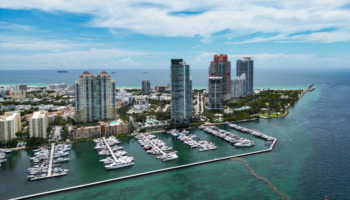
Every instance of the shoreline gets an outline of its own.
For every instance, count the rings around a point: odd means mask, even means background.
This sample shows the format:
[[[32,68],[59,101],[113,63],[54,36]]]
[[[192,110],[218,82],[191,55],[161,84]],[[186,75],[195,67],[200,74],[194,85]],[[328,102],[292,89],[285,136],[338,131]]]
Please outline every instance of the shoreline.
[[[315,85],[313,84],[312,84],[307,88],[302,90],[302,91],[300,95],[296,101],[294,105],[289,105],[286,110],[284,114],[282,116],[272,117],[266,117],[260,116],[260,118],[265,119],[280,118],[285,118],[289,113],[289,109],[298,103],[303,96],[307,93],[313,90],[314,89],[316,88],[312,87]]]

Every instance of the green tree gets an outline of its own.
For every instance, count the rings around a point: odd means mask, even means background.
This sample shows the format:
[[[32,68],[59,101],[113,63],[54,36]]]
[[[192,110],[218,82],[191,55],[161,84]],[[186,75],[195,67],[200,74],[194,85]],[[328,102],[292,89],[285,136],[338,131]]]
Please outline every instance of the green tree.
[[[14,138],[7,141],[7,143],[9,148],[12,148],[17,147],[18,139],[16,138]]]

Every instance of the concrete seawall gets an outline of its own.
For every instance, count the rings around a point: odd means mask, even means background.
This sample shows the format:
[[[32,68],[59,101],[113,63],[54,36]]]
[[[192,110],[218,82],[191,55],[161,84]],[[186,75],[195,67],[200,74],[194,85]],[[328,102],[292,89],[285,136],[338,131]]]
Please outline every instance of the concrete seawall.
[[[205,164],[212,163],[220,161],[228,160],[228,159],[241,157],[263,153],[272,151],[277,141],[277,139],[275,139],[268,149],[247,153],[231,156],[221,158],[217,158],[210,160],[192,163],[163,169],[146,172],[127,176],[100,181],[81,185],[66,188],[55,190],[24,196],[13,198],[15,200],[19,199],[23,199],[34,198],[52,194],[69,191],[72,190],[85,188],[113,182],[144,176],[163,172],[179,169],[195,166]]]

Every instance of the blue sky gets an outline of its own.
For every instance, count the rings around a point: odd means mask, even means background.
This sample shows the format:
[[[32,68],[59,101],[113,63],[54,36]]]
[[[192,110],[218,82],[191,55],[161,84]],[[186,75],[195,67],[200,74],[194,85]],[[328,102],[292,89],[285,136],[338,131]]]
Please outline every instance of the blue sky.
[[[0,4],[0,69],[91,69],[102,68],[106,69],[129,68],[169,68],[171,58],[183,58],[194,68],[207,68],[214,54],[227,54],[234,65],[236,59],[245,56],[250,56],[255,60],[255,68],[350,68],[350,1],[337,0],[283,1],[273,0],[267,1],[257,0],[189,1],[185,0],[168,2],[159,0],[143,1],[136,0],[114,1],[78,0],[74,1],[52,0],[2,0]]]

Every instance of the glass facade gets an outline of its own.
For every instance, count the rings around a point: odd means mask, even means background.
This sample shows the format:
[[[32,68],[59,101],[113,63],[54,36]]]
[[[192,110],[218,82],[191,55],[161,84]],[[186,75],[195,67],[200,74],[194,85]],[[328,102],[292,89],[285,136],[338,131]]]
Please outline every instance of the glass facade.
[[[246,76],[246,83],[247,95],[250,95],[254,93],[253,88],[253,59],[252,61],[250,57],[245,57],[237,61],[236,72],[236,76],[240,76],[243,74],[247,75]]]
[[[143,80],[142,83],[142,94],[145,95],[149,95],[151,90],[151,86],[149,80]]]
[[[209,77],[208,84],[208,88],[209,106],[209,110],[222,110],[223,108],[223,81],[222,77]]]
[[[171,115],[172,123],[176,125],[188,124],[192,116],[192,80],[190,76],[190,66],[185,63],[182,59],[172,59],[171,62]]]

